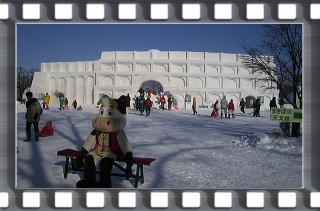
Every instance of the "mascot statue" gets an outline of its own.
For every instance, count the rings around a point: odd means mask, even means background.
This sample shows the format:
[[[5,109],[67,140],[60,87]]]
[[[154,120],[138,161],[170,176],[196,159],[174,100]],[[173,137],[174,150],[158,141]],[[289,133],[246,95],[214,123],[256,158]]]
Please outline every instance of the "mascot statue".
[[[83,146],[79,155],[76,160],[76,164],[77,168],[84,166],[84,178],[77,182],[76,187],[79,188],[112,188],[111,179],[111,171],[115,160],[120,159],[126,161],[126,172],[127,178],[131,173],[131,168],[133,164],[133,158],[131,147],[124,130],[126,123],[126,111],[125,96],[122,96],[118,99],[111,99],[109,96],[105,95],[100,99],[101,105],[98,116],[92,120],[92,125],[94,129],[88,136]],[[100,179],[98,183],[96,180],[96,165],[99,165],[100,175]]]

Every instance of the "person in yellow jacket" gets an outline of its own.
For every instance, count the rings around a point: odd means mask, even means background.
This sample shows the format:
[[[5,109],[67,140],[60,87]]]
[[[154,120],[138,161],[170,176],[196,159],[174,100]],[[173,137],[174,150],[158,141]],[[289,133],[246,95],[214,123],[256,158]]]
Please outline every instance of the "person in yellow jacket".
[[[46,110],[49,110],[50,97],[47,92],[46,95],[44,97],[45,106]]]

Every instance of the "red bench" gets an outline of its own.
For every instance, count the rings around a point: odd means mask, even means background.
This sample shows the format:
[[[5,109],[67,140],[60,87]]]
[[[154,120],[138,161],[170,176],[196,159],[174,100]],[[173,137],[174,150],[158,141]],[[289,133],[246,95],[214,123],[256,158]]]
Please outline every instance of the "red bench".
[[[112,176],[117,176],[126,177],[126,179],[133,178],[135,179],[134,186],[136,189],[138,186],[139,181],[142,185],[144,182],[144,178],[143,167],[145,165],[149,165],[155,160],[157,159],[153,158],[143,158],[133,157],[133,164],[137,166],[135,174],[133,173],[130,175],[126,175],[125,172],[125,168],[123,167],[119,164],[117,162],[126,162],[123,160],[117,160],[114,162],[114,166],[121,170],[124,173],[113,173],[112,171]],[[66,179],[69,172],[74,171],[83,171],[83,169],[76,169],[75,166],[75,160],[76,156],[80,153],[78,150],[70,149],[63,149],[65,150],[58,151],[57,154],[59,156],[64,156],[66,159],[63,170],[64,178]],[[98,171],[96,171],[97,174],[101,173]],[[71,160],[71,164],[70,166],[70,162]]]

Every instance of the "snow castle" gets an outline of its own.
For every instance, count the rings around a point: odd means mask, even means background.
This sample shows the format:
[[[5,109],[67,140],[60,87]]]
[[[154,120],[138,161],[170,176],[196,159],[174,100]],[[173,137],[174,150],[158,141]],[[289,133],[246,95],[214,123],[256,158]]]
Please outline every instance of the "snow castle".
[[[169,91],[177,101],[179,108],[191,108],[191,103],[185,100],[191,97],[196,97],[198,106],[211,105],[215,100],[219,100],[225,95],[228,100],[233,99],[237,108],[242,97],[245,98],[248,104],[252,103],[255,98],[260,97],[262,102],[262,108],[268,108],[269,103],[273,96],[278,97],[279,90],[275,89],[267,89],[267,87],[276,87],[269,81],[262,83],[259,78],[267,76],[260,74],[254,73],[249,69],[245,68],[241,62],[241,55],[237,54],[202,52],[169,51],[150,50],[148,51],[110,51],[102,52],[100,59],[93,61],[59,62],[41,63],[41,71],[34,74],[31,90],[35,96],[41,98],[45,93],[49,93],[53,103],[58,103],[58,98],[61,93],[69,99],[69,103],[76,99],[79,105],[94,105],[104,93],[114,98],[129,94],[132,98],[144,82],[152,80],[161,83],[164,91]]]

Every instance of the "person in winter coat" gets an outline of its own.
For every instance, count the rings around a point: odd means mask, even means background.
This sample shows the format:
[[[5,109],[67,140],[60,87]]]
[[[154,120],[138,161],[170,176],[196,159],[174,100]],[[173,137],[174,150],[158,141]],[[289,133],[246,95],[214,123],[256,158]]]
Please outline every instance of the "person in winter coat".
[[[128,93],[126,97],[126,103],[125,101],[126,105],[126,109],[128,113],[130,109],[130,103],[131,99],[129,93]]]
[[[223,118],[223,113],[225,116],[226,119],[227,117],[228,102],[226,99],[226,96],[224,96],[220,103],[221,113],[221,118]]]
[[[230,120],[230,116],[231,114],[233,118],[235,118],[234,111],[235,109],[234,104],[232,99],[231,99],[228,105],[228,109],[229,113],[228,112],[228,117]]]
[[[46,106],[46,110],[49,110],[50,97],[47,92],[45,96],[44,95],[44,99]]]
[[[156,105],[155,105],[157,101],[157,97],[155,93],[154,95],[152,92],[150,99],[152,103],[152,109],[156,108]]]
[[[41,129],[39,136],[42,137],[52,136],[54,133],[54,129],[52,125],[52,121],[47,121],[45,126]]]
[[[80,152],[75,161],[75,167],[78,169],[84,166],[84,178],[78,181],[76,185],[77,188],[111,188],[112,186],[111,173],[115,160],[120,159],[124,160],[126,164],[125,170],[127,178],[132,175],[133,156],[131,146],[124,130],[127,122],[126,113],[125,96],[123,95],[118,99],[112,99],[107,96],[102,97],[103,105],[96,118],[92,120],[93,131],[88,136]],[[100,176],[99,181],[96,181],[96,166],[99,166]]]
[[[165,108],[164,104],[165,105],[166,104],[166,100],[164,95],[162,95],[160,99],[161,107],[162,110],[166,109]]]
[[[40,116],[42,113],[42,109],[40,104],[37,98],[33,98],[33,93],[31,92],[27,92],[26,94],[27,98],[26,107],[27,109],[25,117],[26,121],[26,133],[27,139],[23,141],[28,142],[32,141],[31,140],[31,126],[32,124],[34,128],[35,138],[36,141],[39,141],[39,130],[38,125],[40,120]]]
[[[45,109],[46,108],[46,104],[44,100],[43,100],[41,104],[42,108]]]
[[[279,98],[279,104],[280,108],[283,108],[285,103],[285,102],[283,98]]]
[[[271,112],[272,108],[277,108],[276,99],[276,97],[273,97],[269,104],[270,110]]]
[[[146,114],[146,116],[149,116],[150,114],[151,108],[153,103],[152,102],[149,96],[148,96],[145,102]]]
[[[240,102],[240,109],[242,113],[245,113],[245,110],[244,110],[246,102],[245,101],[243,97]]]
[[[193,97],[193,101],[192,105],[193,115],[197,114],[198,112],[196,110],[197,106],[196,99],[197,98]]]
[[[173,98],[171,94],[168,98],[168,110],[171,110],[172,102],[173,104]]]
[[[145,92],[143,88],[141,88],[137,91],[140,93],[140,97],[144,97],[144,94]]]
[[[261,108],[260,98],[257,98],[254,104],[253,103],[254,108],[254,112],[253,117],[260,117],[260,106]]]
[[[75,111],[77,108],[77,101],[75,99],[72,104],[72,105]]]
[[[137,96],[135,100],[136,108],[137,111],[139,111],[139,97]]]
[[[219,106],[218,103],[219,103],[217,99],[216,101],[213,105],[213,110],[211,114],[211,117],[217,117],[218,115]]]
[[[68,100],[69,99],[65,98],[64,103],[64,109],[67,110],[68,110],[69,106],[68,108]]]
[[[141,116],[144,112],[145,106],[145,100],[144,95],[142,96],[140,96],[139,101],[139,110],[141,114]]]
[[[61,95],[59,98],[59,107],[60,105],[59,110],[63,110],[64,109],[63,105],[64,103],[64,99]]]

